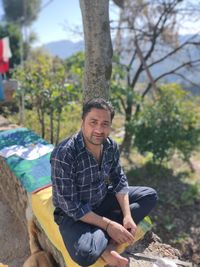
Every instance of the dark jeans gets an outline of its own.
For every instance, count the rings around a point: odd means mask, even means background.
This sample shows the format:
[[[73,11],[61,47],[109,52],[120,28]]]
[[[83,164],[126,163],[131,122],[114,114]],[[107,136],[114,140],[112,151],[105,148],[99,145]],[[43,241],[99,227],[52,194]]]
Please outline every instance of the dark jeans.
[[[60,209],[56,208],[54,212],[54,217],[55,221],[59,226],[60,232],[66,247],[72,259],[76,262],[81,266],[89,266],[95,263],[104,251],[109,243],[110,238],[107,233],[103,230],[93,225],[88,224],[81,221],[75,221],[70,217],[63,213]],[[153,209],[158,199],[156,191],[154,189],[147,187],[129,187],[129,196],[130,208],[133,220],[137,224]],[[101,204],[94,212],[100,215],[108,218],[122,224],[122,220],[123,218],[121,210],[115,195],[109,192]]]

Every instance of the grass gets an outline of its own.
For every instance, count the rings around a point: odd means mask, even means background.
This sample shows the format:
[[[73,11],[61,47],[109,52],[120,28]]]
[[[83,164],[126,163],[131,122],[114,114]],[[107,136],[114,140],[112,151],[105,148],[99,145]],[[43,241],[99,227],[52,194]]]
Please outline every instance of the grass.
[[[66,137],[71,135],[77,131],[80,127],[81,120],[80,119],[81,109],[80,105],[72,105],[67,107],[67,109],[63,111],[61,119],[60,132],[60,141],[64,139]],[[25,121],[23,127],[25,127],[32,130],[38,134],[41,135],[41,126],[39,122],[38,123],[38,119],[36,111],[32,110],[26,110],[25,115]],[[49,143],[50,141],[50,123],[49,116],[45,116],[45,129],[46,129],[45,134],[45,138]],[[15,114],[9,115],[8,116],[9,122],[14,123],[19,122],[19,116],[16,112]],[[54,120],[54,126],[57,127],[57,122],[58,121]]]

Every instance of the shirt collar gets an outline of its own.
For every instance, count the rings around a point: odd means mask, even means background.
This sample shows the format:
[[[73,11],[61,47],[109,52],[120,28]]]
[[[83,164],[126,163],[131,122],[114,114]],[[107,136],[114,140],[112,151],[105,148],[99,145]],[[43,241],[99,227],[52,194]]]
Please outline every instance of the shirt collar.
[[[81,129],[77,134],[78,147],[79,147],[81,151],[84,147],[85,149],[85,145],[82,132]]]

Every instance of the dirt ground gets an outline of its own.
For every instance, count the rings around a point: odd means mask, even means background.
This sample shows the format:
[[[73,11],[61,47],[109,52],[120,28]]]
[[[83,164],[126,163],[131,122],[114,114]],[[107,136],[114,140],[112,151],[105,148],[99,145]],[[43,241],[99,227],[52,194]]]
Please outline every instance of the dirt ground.
[[[127,172],[130,184],[151,186],[157,190],[159,196],[159,200],[158,204],[151,214],[151,218],[154,225],[153,231],[161,238],[162,242],[169,244],[181,252],[181,259],[192,262],[196,266],[200,266],[200,200],[199,193],[197,193],[197,184],[193,185],[186,182],[187,178],[189,176],[187,170],[175,172],[170,168],[169,168],[151,163],[148,163],[140,167],[135,167]],[[193,163],[195,171],[194,176],[196,183],[200,183],[199,161],[194,161]]]

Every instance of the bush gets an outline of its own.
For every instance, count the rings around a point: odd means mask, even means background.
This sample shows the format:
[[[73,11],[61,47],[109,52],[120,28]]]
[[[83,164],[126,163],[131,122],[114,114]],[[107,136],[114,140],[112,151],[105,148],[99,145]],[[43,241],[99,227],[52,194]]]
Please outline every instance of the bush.
[[[200,128],[198,124],[198,117],[191,108],[191,104],[189,100],[186,92],[182,90],[177,84],[172,84],[160,87],[157,93],[157,97],[155,101],[151,101],[149,100],[143,103],[142,109],[137,118],[134,118],[128,126],[134,137],[134,144],[138,149],[140,153],[151,152],[153,155],[153,160],[162,162],[164,159],[169,160],[177,149],[184,160],[188,161],[192,152],[196,149],[199,144],[200,138]]]

